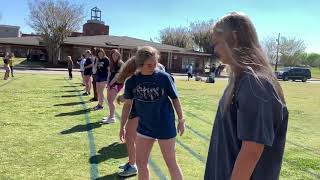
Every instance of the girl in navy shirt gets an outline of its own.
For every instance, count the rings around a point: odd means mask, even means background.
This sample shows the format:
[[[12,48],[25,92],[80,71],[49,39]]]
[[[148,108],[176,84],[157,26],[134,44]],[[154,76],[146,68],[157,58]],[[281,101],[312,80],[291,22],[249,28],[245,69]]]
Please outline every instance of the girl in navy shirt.
[[[103,109],[104,95],[104,93],[103,92],[109,82],[110,74],[110,62],[106,55],[104,50],[101,48],[97,51],[98,56],[97,61],[96,81],[97,94],[98,98],[98,104],[95,108],[94,106],[94,110],[98,110]]]
[[[158,140],[164,159],[168,165],[170,173],[172,179],[183,179],[181,170],[176,161],[175,148],[175,138],[178,130],[181,136],[184,131],[184,120],[182,111],[176,88],[169,74],[162,71],[156,70],[159,57],[158,51],[152,47],[147,46],[139,48],[135,56],[135,64],[138,68],[138,72],[127,80],[125,84],[125,90],[124,97],[126,100],[124,104],[121,118],[120,137],[121,141],[124,141],[125,137],[125,123],[128,118],[130,110],[134,102],[135,109],[139,120],[137,131],[136,148],[136,161],[138,168],[138,172],[139,179],[149,179],[148,161],[152,147],[155,141]],[[178,122],[177,129],[175,126],[174,106],[178,116]]]
[[[279,179],[285,144],[288,121],[288,113],[282,90],[260,45],[254,26],[248,17],[242,14],[236,13],[232,13],[225,16],[214,25],[213,32],[213,41],[214,49],[222,62],[230,66],[229,82],[223,96],[220,101],[214,124],[207,160],[204,180],[275,180]]]

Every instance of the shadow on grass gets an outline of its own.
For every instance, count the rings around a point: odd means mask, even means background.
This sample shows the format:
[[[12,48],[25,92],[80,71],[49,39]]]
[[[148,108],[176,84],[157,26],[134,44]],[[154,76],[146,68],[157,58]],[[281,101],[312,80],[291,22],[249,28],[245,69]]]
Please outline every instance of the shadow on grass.
[[[121,177],[116,173],[112,173],[114,174],[111,174],[101,177],[94,179],[97,180],[122,180],[136,176],[136,175],[131,176],[127,177]]]
[[[95,122],[93,123],[85,124],[81,125],[77,125],[69,129],[65,130],[59,133],[62,134],[69,134],[79,132],[91,131],[90,130],[98,128],[102,126],[101,122]]]
[[[56,104],[53,106],[71,106],[83,104],[87,103],[85,102],[71,102],[69,103]]]
[[[82,96],[79,94],[75,94],[77,95],[63,95],[60,97],[64,98],[75,97]]]
[[[65,91],[60,91],[63,92],[81,92],[83,90],[67,90]]]
[[[76,86],[72,86],[70,85],[68,86],[63,86],[61,87],[66,87],[66,88],[70,87],[74,88]]]
[[[121,144],[116,142],[115,143],[108,145],[110,146],[104,147],[97,152],[100,154],[91,157],[89,160],[89,163],[92,164],[98,164],[102,162],[106,161],[110,159],[119,159],[124,158],[128,156],[126,146],[125,144]]]
[[[91,109],[85,109],[83,110],[79,110],[72,112],[62,113],[55,115],[55,117],[70,116],[79,115],[87,113],[91,111]]]

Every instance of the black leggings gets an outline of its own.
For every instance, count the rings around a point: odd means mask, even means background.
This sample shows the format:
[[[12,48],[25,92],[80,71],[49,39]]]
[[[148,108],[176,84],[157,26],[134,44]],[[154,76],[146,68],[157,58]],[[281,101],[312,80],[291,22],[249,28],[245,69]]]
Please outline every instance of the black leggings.
[[[92,82],[94,94],[94,98],[97,99],[98,98],[97,94],[96,83],[96,74],[93,74],[92,77]]]
[[[11,74],[13,77],[13,66],[10,66]]]
[[[70,67],[68,70],[69,74],[69,78],[72,79],[73,75],[72,77],[72,69]]]

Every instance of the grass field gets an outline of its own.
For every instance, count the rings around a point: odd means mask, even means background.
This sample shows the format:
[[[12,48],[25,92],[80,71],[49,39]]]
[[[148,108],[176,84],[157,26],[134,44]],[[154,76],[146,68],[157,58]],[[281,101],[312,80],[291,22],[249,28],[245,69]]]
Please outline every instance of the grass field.
[[[320,68],[312,68],[311,70],[312,78],[315,78],[320,79]]]
[[[40,68],[44,67],[49,68],[65,68],[66,66],[66,64],[61,64],[55,65],[51,64],[46,61],[36,61],[28,60],[25,58],[15,58],[14,65],[16,67],[23,67],[36,68]],[[3,57],[0,57],[0,66],[3,67]],[[76,67],[76,62],[75,65]]]
[[[18,74],[16,78],[10,81],[0,81],[0,133],[1,137],[0,142],[1,148],[0,179],[114,179],[118,179],[116,174],[119,164],[126,162],[127,156],[125,145],[118,143],[118,136],[119,122],[114,124],[101,126],[99,122],[102,117],[106,115],[106,110],[95,112],[89,110],[97,104],[88,102],[89,97],[81,97],[83,87],[79,85],[79,80],[68,81],[61,75],[50,75]],[[320,179],[320,94],[320,84],[283,82],[282,86],[285,93],[290,115],[285,156],[281,176],[281,180],[305,180]],[[208,84],[200,82],[178,80],[177,84],[187,121],[187,131],[185,135],[177,138],[177,157],[186,179],[194,180],[203,179],[204,168],[213,121],[219,99],[227,82],[218,80],[216,84]],[[155,144],[150,161],[150,168],[153,179],[170,179],[159,149],[159,145]],[[122,107],[117,106],[118,118]]]

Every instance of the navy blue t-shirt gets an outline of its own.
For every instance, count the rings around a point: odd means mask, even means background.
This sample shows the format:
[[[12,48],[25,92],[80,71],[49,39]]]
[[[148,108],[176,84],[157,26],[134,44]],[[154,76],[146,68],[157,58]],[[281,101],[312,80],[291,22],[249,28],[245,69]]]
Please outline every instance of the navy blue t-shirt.
[[[98,63],[97,66],[97,70],[96,75],[101,78],[107,78],[108,76],[108,75],[109,59],[105,58],[101,58],[103,59],[100,59],[96,62]]]
[[[134,100],[136,112],[139,118],[139,124],[137,130],[138,133],[154,138],[161,139],[168,139],[176,137],[175,117],[174,110],[171,102],[169,98],[176,99],[178,95],[175,85],[168,73],[157,70],[151,75],[143,75],[140,73],[129,78],[125,83],[125,90],[124,97],[127,99],[132,99]]]
[[[281,101],[279,96],[270,82],[261,78],[256,79],[251,72],[245,72],[237,84],[233,100],[228,110],[224,113],[224,99],[226,95],[225,92],[220,101],[215,120],[208,154],[204,179],[207,180],[229,180],[232,174],[233,168],[241,148],[242,141],[250,141],[265,145],[264,150],[251,176],[251,180],[277,180],[279,177],[282,161],[285,145],[288,120],[288,113],[286,105]]]
[[[84,73],[84,75],[92,75],[92,67],[88,68],[85,68]],[[87,58],[84,64],[84,68],[85,67],[92,64],[92,59],[91,58]]]

